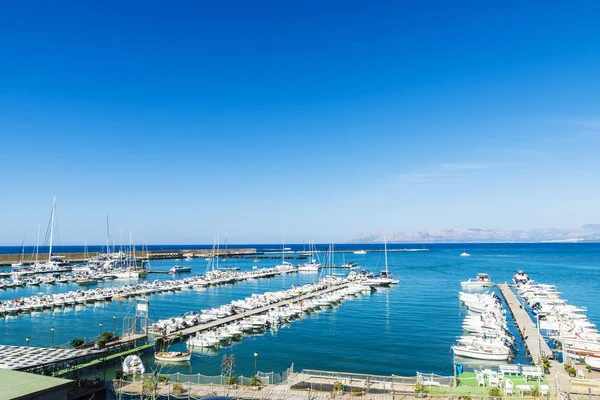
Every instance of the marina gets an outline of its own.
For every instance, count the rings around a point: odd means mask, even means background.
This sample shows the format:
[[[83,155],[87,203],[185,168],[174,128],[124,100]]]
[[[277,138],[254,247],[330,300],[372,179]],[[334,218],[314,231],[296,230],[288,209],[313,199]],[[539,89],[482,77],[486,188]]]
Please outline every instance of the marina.
[[[453,305],[465,276],[475,276],[482,270],[491,271],[490,276],[496,281],[510,281],[517,268],[503,273],[494,265],[500,258],[477,254],[482,250],[470,249],[471,257],[463,258],[454,246],[432,252],[405,254],[400,258],[393,257],[389,264],[389,272],[402,278],[398,288],[381,287],[370,295],[356,298],[328,311],[318,310],[288,324],[263,329],[245,334],[243,340],[230,342],[211,348],[196,348],[191,353],[191,359],[180,366],[155,360],[153,353],[141,356],[147,372],[158,369],[163,372],[184,374],[191,368],[195,372],[204,374],[219,370],[220,357],[228,352],[236,353],[241,374],[252,376],[253,353],[259,353],[259,369],[286,370],[285,362],[289,361],[302,368],[314,366],[308,360],[318,356],[324,347],[318,344],[330,335],[344,335],[344,342],[361,337],[370,339],[361,343],[361,347],[369,350],[361,354],[379,354],[377,361],[371,362],[367,372],[379,376],[388,376],[392,373],[416,379],[416,371],[425,375],[432,373],[447,377],[453,376],[454,358],[446,356],[448,347],[461,332],[464,321],[460,311],[464,306]],[[191,315],[189,303],[202,300],[196,308],[198,315],[204,315],[206,310],[219,309],[224,305],[256,294],[290,289],[290,285],[305,285],[322,278],[329,272],[329,268],[323,268],[316,274],[291,274],[277,275],[267,280],[250,279],[238,282],[234,285],[217,285],[210,289],[203,288],[166,291],[157,296],[150,296],[152,324],[164,319],[179,319],[178,314]],[[89,327],[87,337],[98,335],[98,321],[104,319],[106,327],[119,331],[121,322],[132,307],[134,297],[93,303],[87,306],[67,307],[19,316],[7,315],[0,331],[19,329],[33,323],[49,332],[50,321],[59,333],[54,343],[64,343],[74,335],[66,336],[62,319],[67,322],[76,315],[81,319],[81,328]],[[510,286],[499,284],[498,293],[505,301],[508,312],[507,329],[519,337],[515,344],[517,350],[512,365],[517,367],[519,375],[508,378],[516,385],[523,387],[527,385],[520,377],[529,371],[530,359],[535,358],[535,334],[536,328],[528,314],[529,321],[518,311],[522,305]],[[393,347],[397,337],[385,326],[392,323],[404,331],[403,340],[420,340],[419,328],[435,329],[419,315],[414,314],[415,310],[427,310],[428,318],[445,318],[444,329],[451,328],[454,333],[444,334],[446,346],[439,346],[432,342],[432,348],[420,348],[421,353],[430,355],[400,361],[411,353],[397,352],[387,368],[386,357],[377,347],[369,345],[384,340]],[[168,350],[175,353],[189,351],[185,338],[220,328],[230,323],[238,323],[242,316],[235,314],[198,325],[172,331],[167,335],[152,335],[160,342],[170,343]],[[430,393],[462,392],[472,382],[476,383],[472,393],[477,389],[475,373],[468,370],[461,375],[459,386],[432,386]],[[461,259],[461,270],[444,277],[427,271],[446,259]],[[355,256],[361,265],[372,270],[384,270],[385,260],[381,252]],[[246,317],[266,314],[277,308],[298,303],[299,298],[282,300],[290,303],[273,303],[247,311]],[[194,259],[189,262],[192,267],[191,273],[182,273],[181,280],[195,279],[195,274],[207,268],[204,260]],[[431,293],[422,290],[423,278],[430,286],[435,284],[437,299],[441,295],[448,299],[433,306]],[[338,365],[340,359],[328,359],[325,364],[330,371],[352,371],[352,366]],[[108,378],[114,375],[119,363],[128,353],[112,358],[105,371]],[[30,344],[51,346],[49,333],[41,336],[32,333]],[[181,261],[159,260],[151,266],[157,270],[167,271]],[[129,287],[128,282],[108,281],[99,283],[99,287]],[[240,272],[252,272],[253,259],[239,261]],[[25,294],[35,288],[27,287],[0,291],[0,296],[21,291]],[[354,323],[357,313],[371,322],[367,325]],[[167,286],[171,276],[158,274],[159,281]],[[299,338],[308,339],[314,346],[297,345]],[[60,285],[40,286],[53,292],[62,289]],[[20,342],[8,339],[8,345],[25,345],[22,335]],[[521,326],[526,326],[527,339],[520,338]],[[287,357],[281,360],[271,355],[289,352]],[[532,275],[541,273],[530,265],[527,272]],[[545,381],[540,384],[555,387],[553,378]],[[447,310],[457,307],[454,318]],[[81,371],[95,368],[99,361],[92,361],[91,367]],[[353,330],[348,339],[347,326],[353,326]],[[561,386],[570,387],[569,381],[561,381]],[[260,268],[269,268],[265,259]],[[373,332],[382,333],[381,337],[373,336]],[[69,293],[67,284],[61,291]],[[316,332],[327,332],[327,336],[321,336]],[[419,269],[404,266],[420,265]],[[481,267],[482,258],[487,266]],[[117,324],[112,323],[114,313]],[[469,266],[475,259],[477,265]],[[308,382],[320,382],[315,378]],[[420,280],[414,280],[418,273]],[[512,332],[511,323],[516,327]],[[429,367],[428,360],[434,361]]]

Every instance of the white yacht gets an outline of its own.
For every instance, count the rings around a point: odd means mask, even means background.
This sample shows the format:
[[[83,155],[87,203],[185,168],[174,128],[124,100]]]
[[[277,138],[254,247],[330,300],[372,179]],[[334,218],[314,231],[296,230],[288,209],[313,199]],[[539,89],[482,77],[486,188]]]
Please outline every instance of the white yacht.
[[[142,374],[145,372],[145,368],[139,356],[135,355],[130,355],[125,358],[122,365],[122,368],[124,375],[131,375]]]
[[[176,265],[170,269],[169,272],[171,274],[182,273],[187,272],[191,272],[191,267],[188,266],[184,266]]]
[[[470,254],[466,252],[466,249],[464,252],[459,255],[462,257],[468,257],[472,256]]]
[[[471,289],[479,288],[483,288],[492,287],[493,285],[488,274],[483,273],[479,273],[475,279],[470,279],[466,281],[461,282],[461,286],[465,288],[473,288]]]
[[[359,251],[354,251],[353,254],[359,255],[363,255],[367,254],[367,252],[363,250],[357,250]]]
[[[310,263],[306,263],[302,264],[298,267],[298,272],[311,273],[318,273],[321,267],[322,267],[320,263],[316,262],[316,260],[312,259]]]
[[[518,285],[521,284],[525,284],[529,282],[531,280],[530,279],[526,273],[522,270],[520,270],[513,276],[513,280],[514,284]]]

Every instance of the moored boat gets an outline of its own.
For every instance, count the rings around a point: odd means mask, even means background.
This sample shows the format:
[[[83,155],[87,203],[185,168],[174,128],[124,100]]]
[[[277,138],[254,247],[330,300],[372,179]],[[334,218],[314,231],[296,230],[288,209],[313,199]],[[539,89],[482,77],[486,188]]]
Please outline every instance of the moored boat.
[[[158,352],[154,354],[157,361],[170,362],[181,362],[190,361],[191,357],[191,352]]]
[[[521,284],[525,284],[529,282],[531,280],[530,279],[526,273],[522,270],[520,270],[513,276],[513,280],[514,284],[518,285]]]
[[[181,273],[186,272],[191,272],[191,267],[187,266],[184,266],[176,265],[170,269],[169,272],[171,274]]]
[[[586,358],[585,356],[585,362],[591,369],[596,371],[600,371],[600,357],[587,356]]]
[[[475,279],[470,279],[466,281],[461,282],[461,286],[465,287],[466,288],[483,288],[492,287],[493,285],[488,274],[483,273],[479,273]]]
[[[145,372],[145,368],[139,356],[135,355],[130,355],[125,358],[122,365],[122,368],[124,375],[131,375],[142,374]]]

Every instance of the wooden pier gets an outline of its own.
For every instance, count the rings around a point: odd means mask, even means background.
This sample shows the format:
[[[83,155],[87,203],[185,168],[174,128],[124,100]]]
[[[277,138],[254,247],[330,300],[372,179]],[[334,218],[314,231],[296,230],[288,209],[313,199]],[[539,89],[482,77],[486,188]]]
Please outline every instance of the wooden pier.
[[[165,335],[156,337],[156,339],[169,342],[184,338],[193,335],[193,334],[231,323],[253,315],[261,314],[269,310],[294,303],[317,296],[348,287],[350,283],[344,283],[344,284],[333,286],[314,292],[309,293],[268,305],[247,311],[224,318],[221,318],[211,322],[191,327]]]
[[[532,360],[535,365],[542,365],[541,360],[542,356],[547,356],[552,359],[553,354],[547,343],[541,335],[538,329],[511,289],[508,284],[499,284],[498,286],[513,317],[518,330],[522,338],[526,348]]]

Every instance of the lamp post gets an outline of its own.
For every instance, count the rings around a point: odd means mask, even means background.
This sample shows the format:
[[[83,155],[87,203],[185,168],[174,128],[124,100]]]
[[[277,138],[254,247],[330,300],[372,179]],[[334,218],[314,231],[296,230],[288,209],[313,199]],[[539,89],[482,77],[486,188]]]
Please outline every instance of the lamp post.
[[[54,347],[54,334],[55,328],[53,327],[51,327],[51,347]]]
[[[100,336],[101,336],[103,331],[102,326],[103,328],[103,323],[101,322],[99,323],[100,331]]]
[[[256,352],[254,352],[254,365],[255,369],[254,367],[255,372],[254,376],[258,375],[257,374],[257,361],[258,353]]]
[[[113,315],[113,333],[117,334],[116,333],[116,317],[117,319],[116,315]]]
[[[27,348],[28,346],[29,348],[30,337],[26,337]]]

